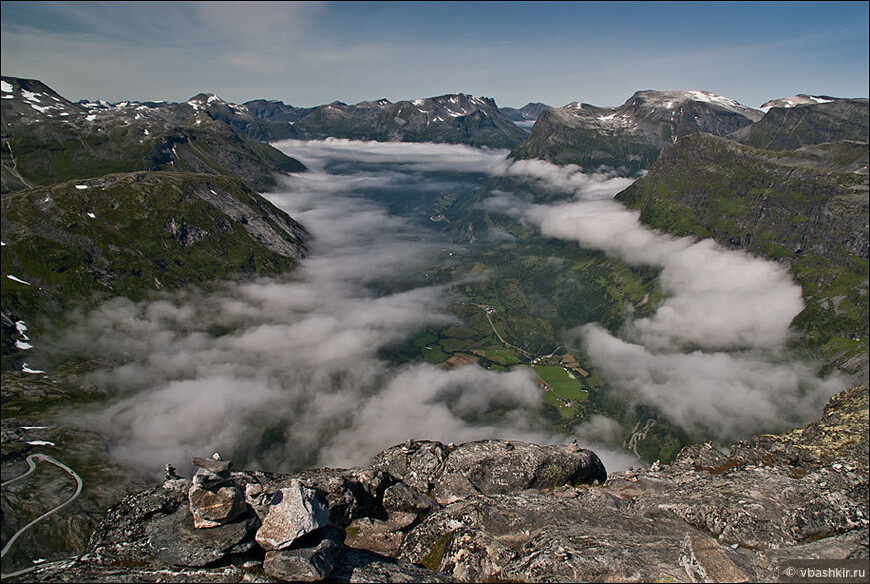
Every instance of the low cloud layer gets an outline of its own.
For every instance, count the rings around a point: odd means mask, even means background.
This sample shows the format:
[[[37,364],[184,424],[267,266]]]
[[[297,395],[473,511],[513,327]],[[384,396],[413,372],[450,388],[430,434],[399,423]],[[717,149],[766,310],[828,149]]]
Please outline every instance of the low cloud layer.
[[[330,139],[317,142],[282,142],[280,148],[305,163],[312,171],[289,178],[281,191],[267,195],[315,235],[311,255],[288,277],[221,285],[205,291],[184,290],[144,304],[118,298],[83,316],[58,344],[62,353],[97,355],[111,364],[91,374],[92,381],[116,395],[110,406],[74,414],[109,437],[114,456],[157,472],[169,461],[183,469],[187,459],[216,451],[246,467],[289,472],[316,465],[349,466],[366,464],[378,451],[411,438],[458,442],[493,437],[556,443],[571,439],[542,431],[537,415],[541,393],[527,372],[498,373],[473,366],[449,371],[427,364],[392,365],[382,352],[427,326],[456,322],[446,311],[448,288],[428,284],[423,272],[446,261],[448,244],[438,232],[409,217],[390,215],[386,206],[368,198],[375,191],[411,196],[423,189],[473,188],[491,176],[518,176],[547,189],[575,193],[571,201],[542,207],[503,191],[483,203],[488,209],[521,217],[548,235],[605,251],[630,262],[662,267],[661,284],[668,296],[652,317],[634,320],[617,336],[592,323],[575,329],[588,355],[613,388],[630,402],[654,406],[686,430],[725,439],[778,429],[813,416],[839,385],[814,378],[810,365],[789,359],[785,350],[790,320],[802,309],[800,290],[780,267],[711,244],[661,235],[641,226],[636,215],[610,199],[631,181],[606,175],[584,175],[575,167],[556,167],[540,161],[508,162],[503,152],[448,145],[360,143]],[[618,425],[599,416],[578,427],[576,435],[597,452],[611,472],[635,463],[635,458],[599,445],[618,441]]]
[[[656,407],[670,419],[697,436],[711,436],[727,442],[757,432],[785,428],[819,414],[824,401],[843,386],[840,380],[815,378],[812,364],[790,357],[785,348],[792,334],[788,326],[804,307],[800,288],[782,266],[736,251],[724,249],[713,241],[676,238],[647,228],[639,222],[639,213],[628,209],[611,198],[626,186],[623,179],[583,175],[577,168],[557,167],[537,160],[532,167],[511,167],[510,174],[527,174],[557,190],[574,192],[574,200],[553,205],[532,205],[506,193],[486,203],[490,210],[506,209],[539,227],[544,235],[574,241],[587,248],[598,249],[630,263],[662,267],[659,283],[666,295],[653,316],[632,321],[617,337],[594,323],[576,330],[587,353],[609,382],[631,402]]]
[[[324,140],[311,141],[289,140],[272,143],[278,148],[290,155],[298,158],[311,168],[322,170],[329,164],[340,162],[391,164],[405,172],[409,171],[478,173],[492,175],[503,174],[512,166],[506,157],[509,151],[501,149],[476,148],[471,146],[450,144],[427,144],[396,142],[357,141],[335,138],[328,138]]]
[[[380,356],[383,349],[405,340],[423,327],[456,322],[443,308],[449,303],[446,287],[428,285],[420,273],[445,261],[446,242],[438,232],[401,217],[390,216],[383,206],[358,195],[360,188],[402,188],[415,173],[441,173],[445,168],[488,175],[504,171],[504,152],[484,152],[459,146],[370,144],[331,141],[282,145],[313,170],[287,179],[284,190],[267,196],[308,228],[314,236],[311,254],[290,277],[224,285],[208,291],[184,290],[144,304],[118,298],[83,316],[63,341],[69,352],[82,350],[116,364],[93,373],[90,380],[119,396],[109,407],[74,414],[111,438],[113,456],[157,472],[169,461],[182,468],[190,457],[218,452],[242,466],[289,472],[316,465],[349,466],[367,464],[374,453],[410,438],[460,441],[496,437],[551,443],[567,439],[544,432],[536,420],[541,394],[528,372],[497,373],[474,366],[448,371],[425,363],[394,367]],[[341,173],[325,171],[328,166],[359,159],[377,163],[382,169],[340,167]],[[596,448],[611,469],[630,464],[627,457]]]
[[[633,335],[642,345],[659,350],[676,350],[688,344],[708,349],[730,349],[780,346],[788,340],[790,322],[803,308],[801,291],[785,269],[774,263],[751,257],[743,252],[726,250],[711,240],[696,241],[690,238],[674,238],[643,227],[639,221],[639,214],[612,200],[592,200],[530,209],[529,217],[539,225],[544,234],[562,239],[575,240],[587,247],[600,249],[631,263],[663,267],[660,283],[668,296],[652,318],[635,321]]]

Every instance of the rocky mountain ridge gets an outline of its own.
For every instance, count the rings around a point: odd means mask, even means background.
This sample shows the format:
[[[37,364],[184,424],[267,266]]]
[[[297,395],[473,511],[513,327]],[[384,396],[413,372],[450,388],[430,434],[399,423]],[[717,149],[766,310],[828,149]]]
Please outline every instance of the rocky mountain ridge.
[[[501,112],[493,99],[463,94],[450,94],[441,96],[394,103],[384,99],[349,105],[340,102],[319,106],[295,123],[293,127],[300,139],[320,139],[331,137],[361,140],[466,144],[479,147],[511,148],[525,139],[526,133]]]
[[[413,440],[380,453],[368,467],[353,469],[315,469],[290,476],[251,471],[234,472],[219,456],[191,461],[198,469],[192,479],[181,478],[170,465],[163,485],[133,494],[111,509],[94,534],[85,554],[31,571],[34,581],[200,581],[204,582],[281,581],[413,582],[550,581],[774,581],[782,577],[784,566],[796,559],[868,560],[868,385],[864,383],[833,396],[819,420],[780,435],[762,435],[733,445],[727,453],[705,444],[686,447],[673,464],[607,474],[596,455],[575,445],[547,446],[492,440],[455,445]]]
[[[544,109],[553,107],[540,102],[531,102],[520,108],[516,108],[504,107],[500,109],[508,118],[516,122],[519,121],[531,121],[536,120]]]
[[[213,93],[200,93],[183,103],[125,101],[112,104],[104,101],[71,103],[65,100],[70,115],[86,112],[91,116],[128,114],[136,120],[147,120],[178,124],[195,116],[201,125],[204,116],[219,121],[253,139],[264,142],[288,139],[323,139],[329,137],[361,140],[452,143],[495,148],[511,148],[527,137],[521,122],[533,122],[546,106],[542,104],[530,104],[519,110],[500,110],[492,98],[473,96],[460,93],[397,102],[381,99],[349,105],[339,101],[308,108],[295,107],[278,100],[254,100],[241,104],[228,103]],[[10,88],[18,84],[10,78]]]
[[[639,210],[642,223],[678,236],[710,237],[729,248],[740,249],[786,264],[802,287],[806,306],[794,323],[805,333],[805,342],[820,348],[831,364],[853,373],[866,370],[868,346],[868,205],[868,142],[845,141],[807,146],[793,150],[763,150],[728,139],[700,133],[682,139],[664,150],[645,176],[617,195],[617,200]]]
[[[550,109],[551,106],[538,102],[530,102],[520,109],[507,107],[501,108],[502,112],[517,125],[525,130],[530,131],[536,121],[540,116],[544,109]]]
[[[796,98],[787,99],[785,104],[769,107],[762,119],[751,125],[741,129],[728,136],[744,144],[770,150],[790,150],[810,145],[846,141],[868,142],[870,134],[870,101],[866,99],[849,99],[808,97],[807,102],[791,101]],[[769,103],[779,104],[782,100],[778,101]]]
[[[2,99],[2,345],[4,369],[25,370],[33,336],[71,309],[116,295],[139,299],[154,291],[255,274],[275,274],[291,270],[305,253],[309,236],[307,230],[256,192],[276,185],[277,174],[304,171],[305,166],[268,145],[255,140],[206,113],[205,108],[231,108],[213,95],[202,94],[183,104],[139,103],[71,103],[40,81],[3,77],[0,92]]]
[[[112,106],[104,103],[72,104],[39,81],[2,77],[2,192],[120,172],[161,170],[229,175],[240,178],[253,188],[263,190],[275,187],[275,173],[304,171],[304,165],[266,144],[259,142],[208,114],[205,105],[219,106],[217,98],[203,94],[183,104],[123,102]]]
[[[759,109],[765,113],[774,107],[788,108],[803,105],[811,105],[832,102],[835,98],[828,96],[817,96],[805,94],[797,94],[795,96],[770,100],[762,104]]]
[[[650,165],[664,146],[683,136],[698,132],[704,132],[722,136],[749,125],[762,118],[763,113],[745,106],[731,99],[704,91],[658,91],[646,90],[637,92],[620,107],[599,107],[575,101],[563,107],[543,110],[528,139],[512,151],[511,157],[515,159],[542,159],[558,164],[576,164],[592,172],[603,166],[619,170],[622,174],[635,175]]]

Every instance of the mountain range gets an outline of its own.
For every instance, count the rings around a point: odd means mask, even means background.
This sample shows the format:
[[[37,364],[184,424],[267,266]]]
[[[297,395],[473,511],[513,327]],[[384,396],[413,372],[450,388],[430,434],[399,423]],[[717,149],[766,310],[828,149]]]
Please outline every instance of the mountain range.
[[[686,135],[701,132],[722,136],[752,124],[760,119],[763,114],[727,98],[703,91],[638,91],[620,107],[599,107],[577,101],[560,108],[543,110],[532,130],[530,137],[511,153],[513,159],[542,159],[558,164],[576,164],[590,171],[603,167],[619,169],[622,174],[635,175],[649,166],[657,157],[663,147]]]
[[[2,188],[4,192],[37,185],[45,185],[72,179],[98,177],[109,173],[142,170],[164,170],[232,175],[242,179],[253,188],[264,189],[274,187],[274,171],[293,172],[304,170],[304,166],[280,152],[209,116],[203,109],[209,98],[202,96],[181,104],[122,102],[113,106],[102,103],[73,104],[40,82],[4,77],[2,94],[3,156]]]
[[[27,428],[41,427],[52,409],[102,399],[101,390],[76,376],[90,365],[78,363],[58,375],[31,376],[24,358],[30,341],[78,310],[112,297],[145,298],[156,291],[292,271],[306,253],[310,237],[303,226],[257,193],[277,186],[281,173],[305,173],[305,166],[264,142],[334,138],[399,142],[422,141],[511,149],[511,160],[541,160],[638,178],[616,198],[639,212],[642,223],[674,235],[707,238],[787,266],[802,288],[806,306],[795,322],[807,360],[822,356],[831,372],[864,380],[868,371],[868,100],[803,95],[773,100],[756,110],[706,91],[639,91],[617,108],[575,102],[559,109],[532,103],[518,110],[500,109],[491,98],[454,94],[392,103],[386,100],[297,108],[278,101],[257,100],[238,105],[203,92],[184,102],[71,102],[37,80],[2,77],[2,245],[3,463],[21,466],[38,444],[27,440]],[[727,455],[705,444],[685,447],[673,464],[607,475],[596,456],[582,453],[587,475],[563,475],[563,451],[580,456],[578,447],[561,447],[557,456],[545,448],[499,441],[459,445],[424,442],[395,446],[359,470],[315,469],[296,477],[224,469],[200,478],[244,511],[215,532],[194,528],[190,481],[180,477],[121,499],[131,481],[115,463],[86,470],[91,489],[74,518],[34,544],[34,551],[50,553],[45,540],[78,557],[66,573],[55,566],[31,575],[47,581],[76,580],[303,578],[293,566],[315,569],[325,552],[340,578],[384,581],[593,580],[613,576],[640,579],[771,579],[782,562],[805,557],[867,557],[867,383],[832,398],[821,420],[779,436],[762,435],[734,445]],[[291,549],[263,549],[257,535],[271,507],[299,480],[329,509],[329,519]],[[62,434],[81,461],[103,456],[104,438],[86,429],[58,426],[49,431]],[[37,512],[33,500],[4,493],[4,537]],[[450,227],[462,231],[481,208],[477,200],[458,203]],[[41,489],[59,491],[59,480],[51,479]],[[499,225],[485,217],[476,228]]]
[[[393,103],[385,99],[363,102],[353,105],[347,105],[340,102],[319,106],[292,125],[299,139],[319,139],[331,137],[359,140],[448,143],[497,148],[511,148],[525,139],[526,133],[501,112],[493,99],[462,94],[450,94],[436,97]]]
[[[2,77],[2,273],[2,349],[4,367],[22,368],[18,358],[24,338],[16,323],[29,322],[31,335],[39,331],[37,320],[61,318],[64,313],[99,298],[116,295],[138,298],[149,290],[169,289],[223,278],[288,271],[304,254],[309,236],[304,228],[256,193],[274,186],[276,173],[305,171],[304,165],[201,111],[209,103],[206,95],[183,104],[130,103],[110,104],[73,104],[39,81]]]
[[[802,95],[767,102],[759,111],[706,91],[638,91],[620,107],[604,108],[578,102],[556,109],[537,103],[503,113],[492,99],[456,94],[392,103],[385,99],[348,105],[337,102],[312,108],[297,108],[278,101],[254,100],[238,106],[203,92],[184,102],[70,102],[39,81],[4,77],[2,83],[2,189],[4,194],[34,189],[31,196],[4,197],[4,273],[43,289],[41,294],[29,294],[20,282],[4,282],[4,355],[15,354],[13,324],[29,304],[64,306],[48,290],[62,291],[66,285],[41,286],[75,274],[79,284],[86,273],[94,290],[124,290],[122,273],[150,275],[146,280],[172,286],[201,281],[209,275],[194,269],[171,275],[164,266],[184,264],[183,259],[138,250],[130,256],[141,259],[128,265],[106,249],[136,249],[136,244],[117,235],[122,230],[81,234],[81,249],[49,252],[50,244],[67,248],[71,228],[87,231],[97,223],[72,218],[68,212],[85,219],[99,203],[84,196],[100,192],[91,180],[117,174],[139,173],[109,180],[113,187],[140,198],[143,184],[156,184],[191,194],[223,215],[222,225],[240,225],[240,230],[196,222],[204,216],[155,205],[152,220],[167,227],[157,233],[173,239],[172,225],[184,225],[186,239],[204,233],[195,249],[216,245],[203,257],[218,258],[215,276],[275,269],[287,263],[273,256],[301,258],[306,238],[303,228],[276,210],[263,214],[273,231],[268,238],[253,234],[257,251],[231,260],[217,234],[231,232],[250,237],[252,225],[238,222],[271,206],[252,191],[273,188],[276,173],[305,171],[302,164],[259,140],[337,138],[388,141],[429,141],[509,148],[512,160],[537,159],[628,175],[648,174],[618,198],[640,209],[644,222],[673,233],[713,237],[723,243],[790,264],[811,303],[804,317],[808,329],[830,331],[836,339],[861,339],[859,349],[867,342],[865,283],[868,239],[860,221],[866,212],[868,100]],[[54,199],[59,208],[43,216],[55,230],[34,230],[24,218],[39,216],[33,205],[49,192],[70,193]],[[834,303],[837,327],[828,329],[822,316]],[[221,207],[212,192],[231,194],[234,205]],[[820,261],[843,270],[838,277],[822,274]],[[280,253],[262,242],[286,240]],[[536,120],[529,135],[510,118],[519,123]],[[29,258],[46,244],[38,266]],[[857,351],[846,341],[845,361]],[[89,258],[72,271],[73,258]],[[122,197],[114,205],[123,209],[128,199]],[[228,211],[241,204],[249,211]]]

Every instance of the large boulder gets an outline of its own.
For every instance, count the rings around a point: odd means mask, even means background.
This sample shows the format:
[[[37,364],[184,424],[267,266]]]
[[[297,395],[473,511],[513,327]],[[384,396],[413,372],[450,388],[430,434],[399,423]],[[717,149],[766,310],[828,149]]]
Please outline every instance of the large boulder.
[[[325,499],[330,511],[330,522],[337,526],[344,527],[357,518],[379,513],[385,489],[396,480],[383,471],[370,468],[356,468],[354,469],[313,469],[302,472],[295,476],[306,486],[325,493]],[[273,482],[265,481],[271,489]]]
[[[414,513],[394,512],[389,514],[387,520],[376,519],[367,517],[354,520],[346,529],[347,536],[345,543],[351,547],[369,550],[384,555],[393,557],[397,555],[404,536],[404,531],[410,528],[418,519]]]
[[[266,574],[285,581],[294,582],[312,582],[324,580],[331,574],[335,566],[336,557],[341,548],[341,544],[336,542],[333,538],[325,537],[316,546],[285,550],[275,550],[266,552],[263,567]]]
[[[434,441],[416,441],[410,440],[403,444],[387,449],[374,457],[371,467],[389,474],[403,482],[407,485],[424,493],[429,492],[434,485],[434,481],[442,472],[450,449],[444,444]]]
[[[383,507],[388,511],[393,511],[411,513],[425,513],[431,511],[437,506],[431,498],[417,490],[410,487],[403,483],[396,483],[385,490],[383,497]]]
[[[529,489],[549,489],[563,485],[573,485],[603,483],[607,477],[606,470],[598,457],[591,451],[579,448],[575,445],[564,446],[556,445],[543,446],[522,442],[508,442],[496,440],[485,440],[462,444],[450,452],[441,475],[438,479],[434,494],[436,501],[443,505],[477,494],[488,495],[514,493]]]
[[[256,534],[256,542],[266,550],[281,550],[289,547],[300,538],[318,529],[326,526],[329,522],[329,510],[326,504],[315,490],[307,488],[299,481],[292,481],[289,486],[281,489],[272,495],[268,501],[268,512]]]
[[[384,504],[405,505],[415,498],[421,512],[424,501],[418,496],[411,497],[413,491],[432,495],[438,504],[444,505],[478,494],[501,494],[518,492],[528,489],[550,489],[558,486],[603,483],[608,475],[598,456],[573,444],[567,446],[555,445],[543,446],[522,442],[512,442],[500,440],[483,440],[452,447],[433,441],[410,441],[382,452],[373,459],[372,467],[387,472],[412,490],[398,490],[390,486],[384,496]]]
[[[566,446],[554,445],[543,446],[529,443],[488,440],[463,444],[451,452],[443,474],[460,474],[467,477],[476,488],[485,494],[502,494],[516,492],[531,488],[547,489],[566,484],[573,485],[603,483],[608,479],[606,471],[598,456],[591,451],[571,445]]]
[[[243,552],[251,547],[252,542],[244,542],[253,525],[254,518],[243,519],[208,529],[197,529],[194,524],[194,520],[188,508],[182,505],[173,514],[162,516],[149,526],[149,548],[160,560],[176,566],[201,567],[216,561],[230,553]]]

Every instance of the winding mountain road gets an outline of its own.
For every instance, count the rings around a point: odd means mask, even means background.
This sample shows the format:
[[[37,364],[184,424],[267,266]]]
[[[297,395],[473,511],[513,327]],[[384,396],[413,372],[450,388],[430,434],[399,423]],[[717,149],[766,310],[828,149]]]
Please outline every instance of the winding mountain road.
[[[475,305],[484,310],[485,315],[494,333],[501,343],[510,348],[519,351],[529,359],[533,360],[535,356],[522,349],[507,342],[500,334],[497,330],[491,317],[491,312],[492,308],[487,306]]]
[[[77,484],[75,492],[65,501],[30,522],[17,531],[7,542],[0,552],[0,558],[5,556],[15,541],[25,532],[36,524],[57,512],[75,500],[79,495],[83,488],[83,482],[80,476],[68,466],[47,455],[41,454],[34,454],[27,457],[26,461],[29,467],[25,473],[7,481],[3,482],[0,486],[5,487],[10,484],[18,481],[30,475],[36,468],[36,461],[41,460],[55,465],[61,468],[72,476],[75,480]],[[0,574],[0,578],[7,578],[30,572],[46,564],[42,564],[14,572]]]

